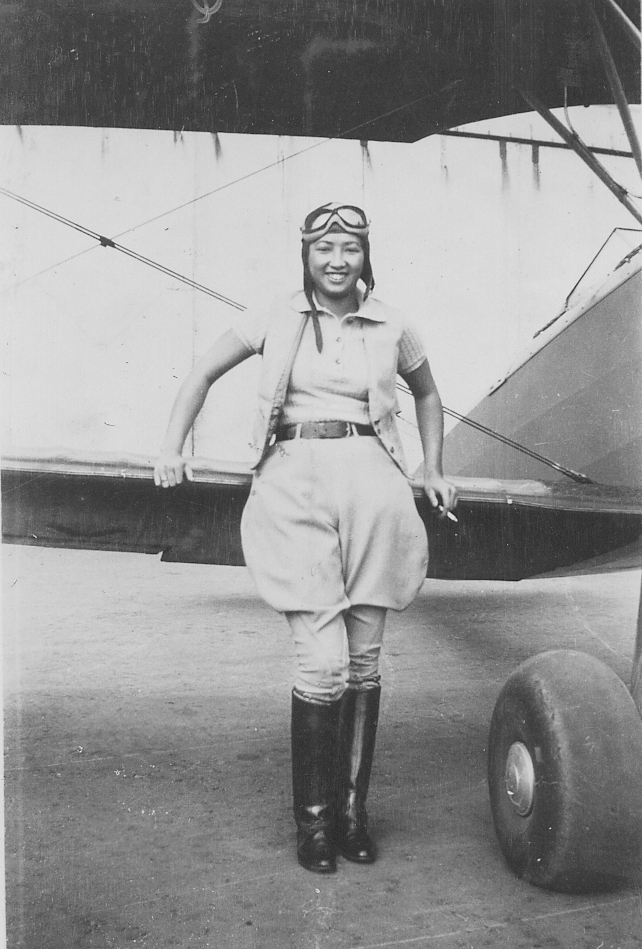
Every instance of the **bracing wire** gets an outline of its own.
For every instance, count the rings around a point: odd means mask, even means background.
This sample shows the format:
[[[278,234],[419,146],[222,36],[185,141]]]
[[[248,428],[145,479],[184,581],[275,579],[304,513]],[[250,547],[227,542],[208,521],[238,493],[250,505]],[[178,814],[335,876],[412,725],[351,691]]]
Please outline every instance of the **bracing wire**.
[[[101,246],[113,248],[195,289],[203,292],[241,311],[246,311],[245,306],[201,284],[106,237],[84,226],[40,206],[29,200],[0,187],[0,193],[15,200],[48,217],[74,229],[99,242]],[[444,406],[445,413],[489,436],[549,466],[580,483],[593,483],[587,476],[569,469],[470,419]],[[411,390],[406,385],[398,384],[398,389],[406,394],[411,394]],[[416,427],[411,421],[404,419],[407,424]]]
[[[578,483],[585,483],[590,484],[594,483],[587,475],[577,472],[558,463],[483,425],[443,405],[444,413],[469,426],[483,434],[495,439],[508,446],[550,467]],[[396,385],[399,391],[412,395],[411,390],[406,386],[400,383]]]
[[[99,242],[101,246],[113,248],[195,289],[203,292],[241,311],[247,310],[245,306],[191,279],[116,242],[82,225],[72,221],[29,200],[0,187],[0,193],[15,200],[48,217],[74,229]],[[489,436],[551,467],[578,482],[585,483],[592,483],[588,477],[565,467],[474,421],[444,406],[445,413]],[[398,383],[398,389],[406,394],[413,394],[407,386]],[[404,419],[410,426],[415,424]]]
[[[195,289],[203,292],[241,311],[247,310],[245,306],[203,285],[104,236],[55,212],[49,210],[0,186],[0,193],[15,200],[48,217],[74,229],[99,242],[101,246],[115,249]],[[505,444],[547,465],[579,483],[593,483],[588,476],[569,469],[522,445],[444,406],[444,413]],[[407,386],[398,383],[398,389],[406,394],[413,394]],[[404,419],[410,425],[414,427],[414,423]]]
[[[0,187],[0,193],[89,237],[104,247],[110,247],[173,278],[207,294],[241,311],[247,310],[245,306],[119,243],[114,239],[105,236],[4,188]],[[286,157],[279,159],[193,199],[164,212],[116,235],[121,237],[232,186],[328,143],[351,134],[360,129],[431,97],[435,93],[431,92],[329,138],[317,142]],[[465,416],[444,406],[444,413],[505,444],[541,462],[580,483],[594,483],[586,475],[573,471]],[[94,248],[89,248],[25,279],[34,279],[38,276],[86,253]],[[410,388],[398,383],[398,390],[411,395]],[[410,426],[417,428],[414,422],[404,419]]]
[[[126,230],[116,234],[112,241],[124,236],[213,195],[276,167],[282,166],[284,162],[298,157],[312,150],[339,139],[344,138],[361,129],[432,97],[435,93],[431,92],[425,94],[366,121],[341,132],[336,135],[311,144],[293,153],[243,175],[212,190],[187,201]],[[4,289],[9,290],[38,277],[93,250],[93,246],[82,251],[44,269]],[[28,200],[20,198],[5,190],[0,188],[0,192],[28,205]],[[95,232],[84,229],[79,225],[71,225],[91,237],[96,237]],[[69,223],[59,215],[58,219],[63,223]],[[40,210],[37,205],[33,208]]]
[[[433,96],[433,92],[424,95],[341,132],[336,135],[321,140],[305,147],[287,156],[278,159],[207,192],[151,218],[120,233],[116,237],[121,237],[138,229],[174,213],[202,200],[258,175],[273,168],[282,166],[285,161],[291,160],[329,143],[346,137],[357,131],[407,108],[411,107]]]
[[[243,311],[247,307],[169,268],[86,227],[62,216],[4,188],[0,187],[0,193],[58,222],[70,227],[95,240],[102,246],[112,248],[195,289],[199,290],[236,309]]]

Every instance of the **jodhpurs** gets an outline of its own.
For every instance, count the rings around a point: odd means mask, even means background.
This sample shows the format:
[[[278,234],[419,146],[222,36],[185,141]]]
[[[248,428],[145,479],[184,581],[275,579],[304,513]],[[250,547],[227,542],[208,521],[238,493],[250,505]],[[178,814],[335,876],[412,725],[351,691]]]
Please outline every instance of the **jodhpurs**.
[[[425,528],[416,508],[411,486],[375,436],[355,436],[339,439],[296,439],[276,444],[255,479],[242,519],[242,539],[246,562],[262,597],[275,609],[285,614],[293,633],[298,665],[295,687],[300,693],[328,701],[339,698],[349,683],[358,688],[377,682],[379,655],[387,609],[403,610],[414,598],[426,576],[428,551]]]
[[[319,701],[333,701],[341,697],[349,683],[352,688],[363,689],[371,688],[379,682],[378,666],[386,615],[385,608],[367,605],[354,605],[344,612],[328,611],[287,612],[286,616],[292,632],[297,660],[296,691],[304,697],[309,696]]]
[[[262,598],[279,612],[308,611],[324,616],[324,624],[359,603],[402,611],[413,600],[426,576],[428,556],[426,530],[418,513],[410,484],[374,436],[357,436],[338,439],[296,439],[276,444],[255,479],[243,515],[241,529],[245,560]]]

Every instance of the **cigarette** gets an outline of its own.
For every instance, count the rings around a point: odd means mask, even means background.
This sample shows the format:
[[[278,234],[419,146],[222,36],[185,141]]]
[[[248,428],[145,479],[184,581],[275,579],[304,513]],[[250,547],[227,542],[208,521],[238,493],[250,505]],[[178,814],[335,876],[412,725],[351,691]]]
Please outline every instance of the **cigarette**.
[[[447,518],[456,523],[459,523],[457,518],[451,511],[447,511],[446,514]],[[442,505],[438,505],[438,509],[442,514],[444,511],[444,509]]]

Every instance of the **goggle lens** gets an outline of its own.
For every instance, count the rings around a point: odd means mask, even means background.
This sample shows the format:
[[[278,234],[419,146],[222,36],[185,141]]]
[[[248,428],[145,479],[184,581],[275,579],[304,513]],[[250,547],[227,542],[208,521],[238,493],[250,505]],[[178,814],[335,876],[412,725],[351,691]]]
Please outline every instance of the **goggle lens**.
[[[355,229],[365,229],[369,226],[367,220],[362,210],[353,206],[344,206],[337,208],[325,208],[311,214],[306,220],[303,231],[310,232],[324,229],[329,223],[334,216],[347,227]]]
[[[347,207],[341,209],[337,212],[342,221],[349,226],[356,227],[363,227],[367,226],[367,222],[363,213],[359,209],[351,207]]]

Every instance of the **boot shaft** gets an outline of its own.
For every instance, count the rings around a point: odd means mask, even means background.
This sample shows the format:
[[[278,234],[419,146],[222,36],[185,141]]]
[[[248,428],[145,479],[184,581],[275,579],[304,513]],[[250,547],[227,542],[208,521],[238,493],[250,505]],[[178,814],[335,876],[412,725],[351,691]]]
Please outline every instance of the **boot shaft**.
[[[292,697],[292,724],[291,731],[292,753],[292,779],[294,814],[298,824],[329,821],[331,817],[336,777],[337,745],[341,700],[325,703],[310,702],[303,699],[294,691]]]
[[[381,686],[365,690],[347,689],[342,698],[339,731],[338,789],[337,794],[339,812],[348,813],[363,809],[367,796],[370,780],[375,746],[380,704]]]

